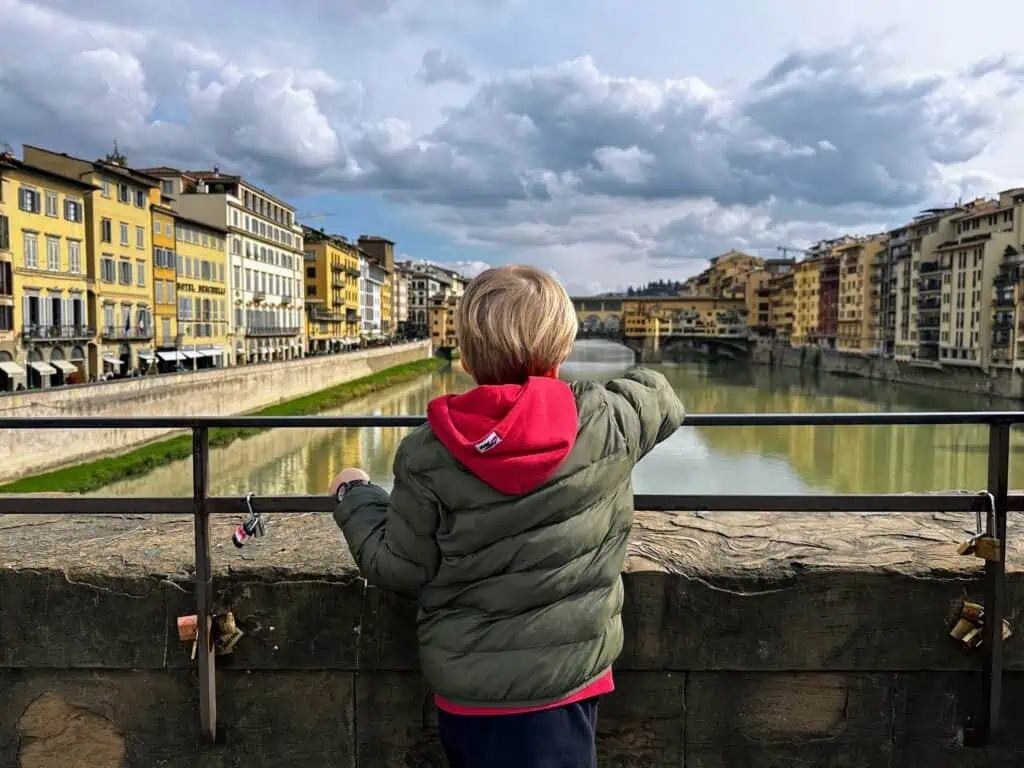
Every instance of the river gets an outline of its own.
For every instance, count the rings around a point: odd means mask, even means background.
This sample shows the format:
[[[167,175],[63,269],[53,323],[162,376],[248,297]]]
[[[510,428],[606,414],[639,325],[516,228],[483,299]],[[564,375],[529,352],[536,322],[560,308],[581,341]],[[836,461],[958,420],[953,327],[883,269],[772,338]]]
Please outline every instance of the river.
[[[635,489],[642,493],[884,493],[982,489],[986,483],[987,428],[961,426],[717,427],[685,428],[661,445],[635,469]],[[966,394],[825,375],[803,370],[782,370],[725,362],[697,362],[651,366],[665,374],[691,413],[852,412],[1008,409],[1015,404]],[[390,487],[392,459],[405,429],[283,429],[270,431],[211,452],[211,492],[217,495],[276,495],[322,493],[336,472],[347,466],[360,466],[385,487]],[[351,402],[332,415],[403,415],[424,413],[429,400],[441,394],[465,391],[473,382],[457,367]],[[604,341],[580,341],[563,370],[564,379],[608,379],[631,366],[632,352]],[[187,460],[163,466],[147,475],[102,488],[96,496],[191,496],[191,463]],[[1010,485],[1024,467],[1024,441],[1015,433]]]

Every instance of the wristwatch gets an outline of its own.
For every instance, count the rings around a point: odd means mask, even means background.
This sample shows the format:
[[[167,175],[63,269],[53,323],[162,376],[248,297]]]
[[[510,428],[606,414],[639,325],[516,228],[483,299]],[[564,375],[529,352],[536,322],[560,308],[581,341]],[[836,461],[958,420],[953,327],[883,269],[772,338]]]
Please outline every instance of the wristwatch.
[[[369,481],[361,479],[357,479],[343,483],[338,487],[336,494],[337,501],[341,502],[346,493],[354,487],[367,486],[371,484]]]

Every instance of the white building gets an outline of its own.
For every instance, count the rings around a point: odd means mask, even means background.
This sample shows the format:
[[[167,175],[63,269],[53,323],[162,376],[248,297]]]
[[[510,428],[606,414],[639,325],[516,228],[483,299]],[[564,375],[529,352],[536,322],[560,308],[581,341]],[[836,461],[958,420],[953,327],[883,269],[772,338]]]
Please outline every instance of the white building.
[[[385,269],[364,255],[360,255],[360,271],[359,290],[360,294],[361,336],[365,339],[381,338],[383,317],[382,306],[382,297],[383,289],[387,276]]]
[[[183,171],[162,167],[147,169],[149,173],[162,179],[162,192],[174,198],[174,208],[186,216],[224,228],[228,233],[230,316],[231,362],[235,364],[298,358],[304,354],[303,259],[302,229],[296,220],[294,208],[238,176],[222,174],[216,168],[211,171]]]

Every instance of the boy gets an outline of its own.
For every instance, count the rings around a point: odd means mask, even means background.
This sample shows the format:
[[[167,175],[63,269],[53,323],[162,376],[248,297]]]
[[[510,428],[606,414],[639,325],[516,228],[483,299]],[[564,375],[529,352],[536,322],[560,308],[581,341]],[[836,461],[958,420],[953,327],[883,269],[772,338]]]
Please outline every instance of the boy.
[[[391,497],[357,468],[340,472],[330,489],[341,501],[334,515],[364,576],[371,584],[416,599],[421,670],[436,694],[441,741],[452,768],[596,768],[595,724],[598,698],[613,691],[612,665],[623,647],[621,576],[633,514],[631,473],[635,463],[680,427],[685,409],[662,375],[637,368],[611,383],[564,383],[556,377],[575,340],[577,321],[572,302],[558,281],[531,266],[508,266],[487,270],[470,283],[457,310],[457,334],[462,364],[479,386],[464,394],[439,397],[428,405],[428,423],[405,436],[395,458]]]

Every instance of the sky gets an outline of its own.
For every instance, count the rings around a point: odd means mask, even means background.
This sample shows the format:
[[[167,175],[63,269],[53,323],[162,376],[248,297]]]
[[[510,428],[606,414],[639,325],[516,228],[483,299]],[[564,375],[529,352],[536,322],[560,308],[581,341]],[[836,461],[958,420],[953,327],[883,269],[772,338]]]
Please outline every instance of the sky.
[[[490,265],[525,262],[551,271],[576,295],[617,290],[654,279],[681,280],[704,269],[709,258],[733,248],[768,257],[843,233],[868,234],[902,224],[921,209],[1023,185],[1024,57],[1015,56],[1024,24],[1024,2],[993,0],[978,14],[962,2],[907,0],[632,0],[176,0],[172,3],[107,0],[0,0],[0,142],[35,144],[92,158],[108,153],[115,138],[132,166],[169,165],[239,173],[294,204],[305,224],[350,236],[366,233],[389,237],[403,256],[451,265],[473,275]]]

